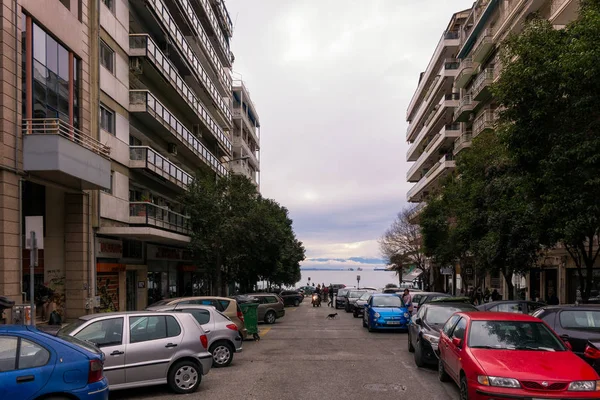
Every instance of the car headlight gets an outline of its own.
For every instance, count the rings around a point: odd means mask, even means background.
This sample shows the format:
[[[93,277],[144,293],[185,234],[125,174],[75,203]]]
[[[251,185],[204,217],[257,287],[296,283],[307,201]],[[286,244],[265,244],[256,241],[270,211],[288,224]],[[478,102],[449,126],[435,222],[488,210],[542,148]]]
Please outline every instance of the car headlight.
[[[439,338],[433,335],[429,334],[422,334],[423,339],[427,341],[431,344],[434,345],[438,345],[439,341]]]
[[[478,376],[477,380],[481,384],[487,386],[499,387],[510,388],[520,388],[520,384],[519,381],[513,378],[498,377],[488,376]]]
[[[374,314],[375,319],[376,318],[380,318],[381,315],[377,312],[375,313]]]
[[[569,384],[568,390],[571,391],[600,391],[600,381],[574,381]]]
[[[409,313],[404,313],[404,318],[409,318]]]

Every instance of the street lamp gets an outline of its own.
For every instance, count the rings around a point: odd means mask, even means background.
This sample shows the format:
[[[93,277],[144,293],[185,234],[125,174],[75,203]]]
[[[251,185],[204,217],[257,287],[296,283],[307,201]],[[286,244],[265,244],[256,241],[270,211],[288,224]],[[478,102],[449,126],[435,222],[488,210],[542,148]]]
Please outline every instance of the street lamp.
[[[235,158],[227,161],[223,161],[222,164],[227,164],[236,161],[241,161],[246,160],[250,158],[250,156],[242,156],[244,157]]]

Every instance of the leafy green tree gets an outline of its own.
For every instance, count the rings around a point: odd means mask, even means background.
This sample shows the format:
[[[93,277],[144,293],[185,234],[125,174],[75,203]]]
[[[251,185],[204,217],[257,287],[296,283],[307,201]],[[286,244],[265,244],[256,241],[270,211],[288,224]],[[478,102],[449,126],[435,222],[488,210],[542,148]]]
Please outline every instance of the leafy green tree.
[[[509,156],[522,176],[530,198],[535,200],[538,219],[545,224],[545,234],[539,237],[544,245],[551,246],[561,241],[577,267],[584,301],[589,298],[593,282],[593,269],[600,251],[600,206],[598,200],[600,189],[600,90],[600,45],[600,0],[581,0],[580,18],[561,30],[554,29],[548,21],[532,20],[520,35],[509,38],[502,53],[504,71],[494,89],[495,99],[505,108],[501,115],[500,134]]]

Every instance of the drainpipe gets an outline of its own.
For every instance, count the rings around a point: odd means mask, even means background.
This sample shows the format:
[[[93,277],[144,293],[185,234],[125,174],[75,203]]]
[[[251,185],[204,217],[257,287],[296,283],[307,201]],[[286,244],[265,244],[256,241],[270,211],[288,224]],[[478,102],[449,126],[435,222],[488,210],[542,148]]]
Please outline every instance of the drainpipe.
[[[15,114],[14,133],[15,137],[14,160],[14,168],[17,172],[19,169],[18,161],[19,149],[19,128],[18,119],[19,113],[18,106],[19,102],[18,99],[19,95],[18,84],[18,72],[20,68],[18,61],[19,51],[19,28],[20,22],[19,17],[17,0],[12,1],[15,31],[14,45],[15,53],[14,57],[15,79],[14,91],[15,99]],[[21,293],[21,298],[24,302],[23,293],[23,257],[22,252],[23,242],[23,226],[22,222],[23,218],[22,201],[22,186],[23,178],[19,176],[18,187],[18,205],[19,219],[18,224],[19,228],[18,247],[19,281],[19,289]]]

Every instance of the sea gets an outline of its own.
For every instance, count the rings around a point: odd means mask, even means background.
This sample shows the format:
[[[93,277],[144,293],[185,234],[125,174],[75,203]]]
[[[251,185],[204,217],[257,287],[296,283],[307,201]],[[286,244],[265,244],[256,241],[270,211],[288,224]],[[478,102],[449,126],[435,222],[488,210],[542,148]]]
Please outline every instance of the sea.
[[[389,283],[399,284],[399,277],[393,272],[382,270],[364,269],[360,271],[336,270],[301,270],[301,279],[294,287],[298,287],[306,285],[310,282],[310,286],[324,283],[327,287],[330,284],[344,284],[347,286],[357,286],[357,276],[360,276],[360,282],[358,286],[365,286],[369,287],[382,288]]]

